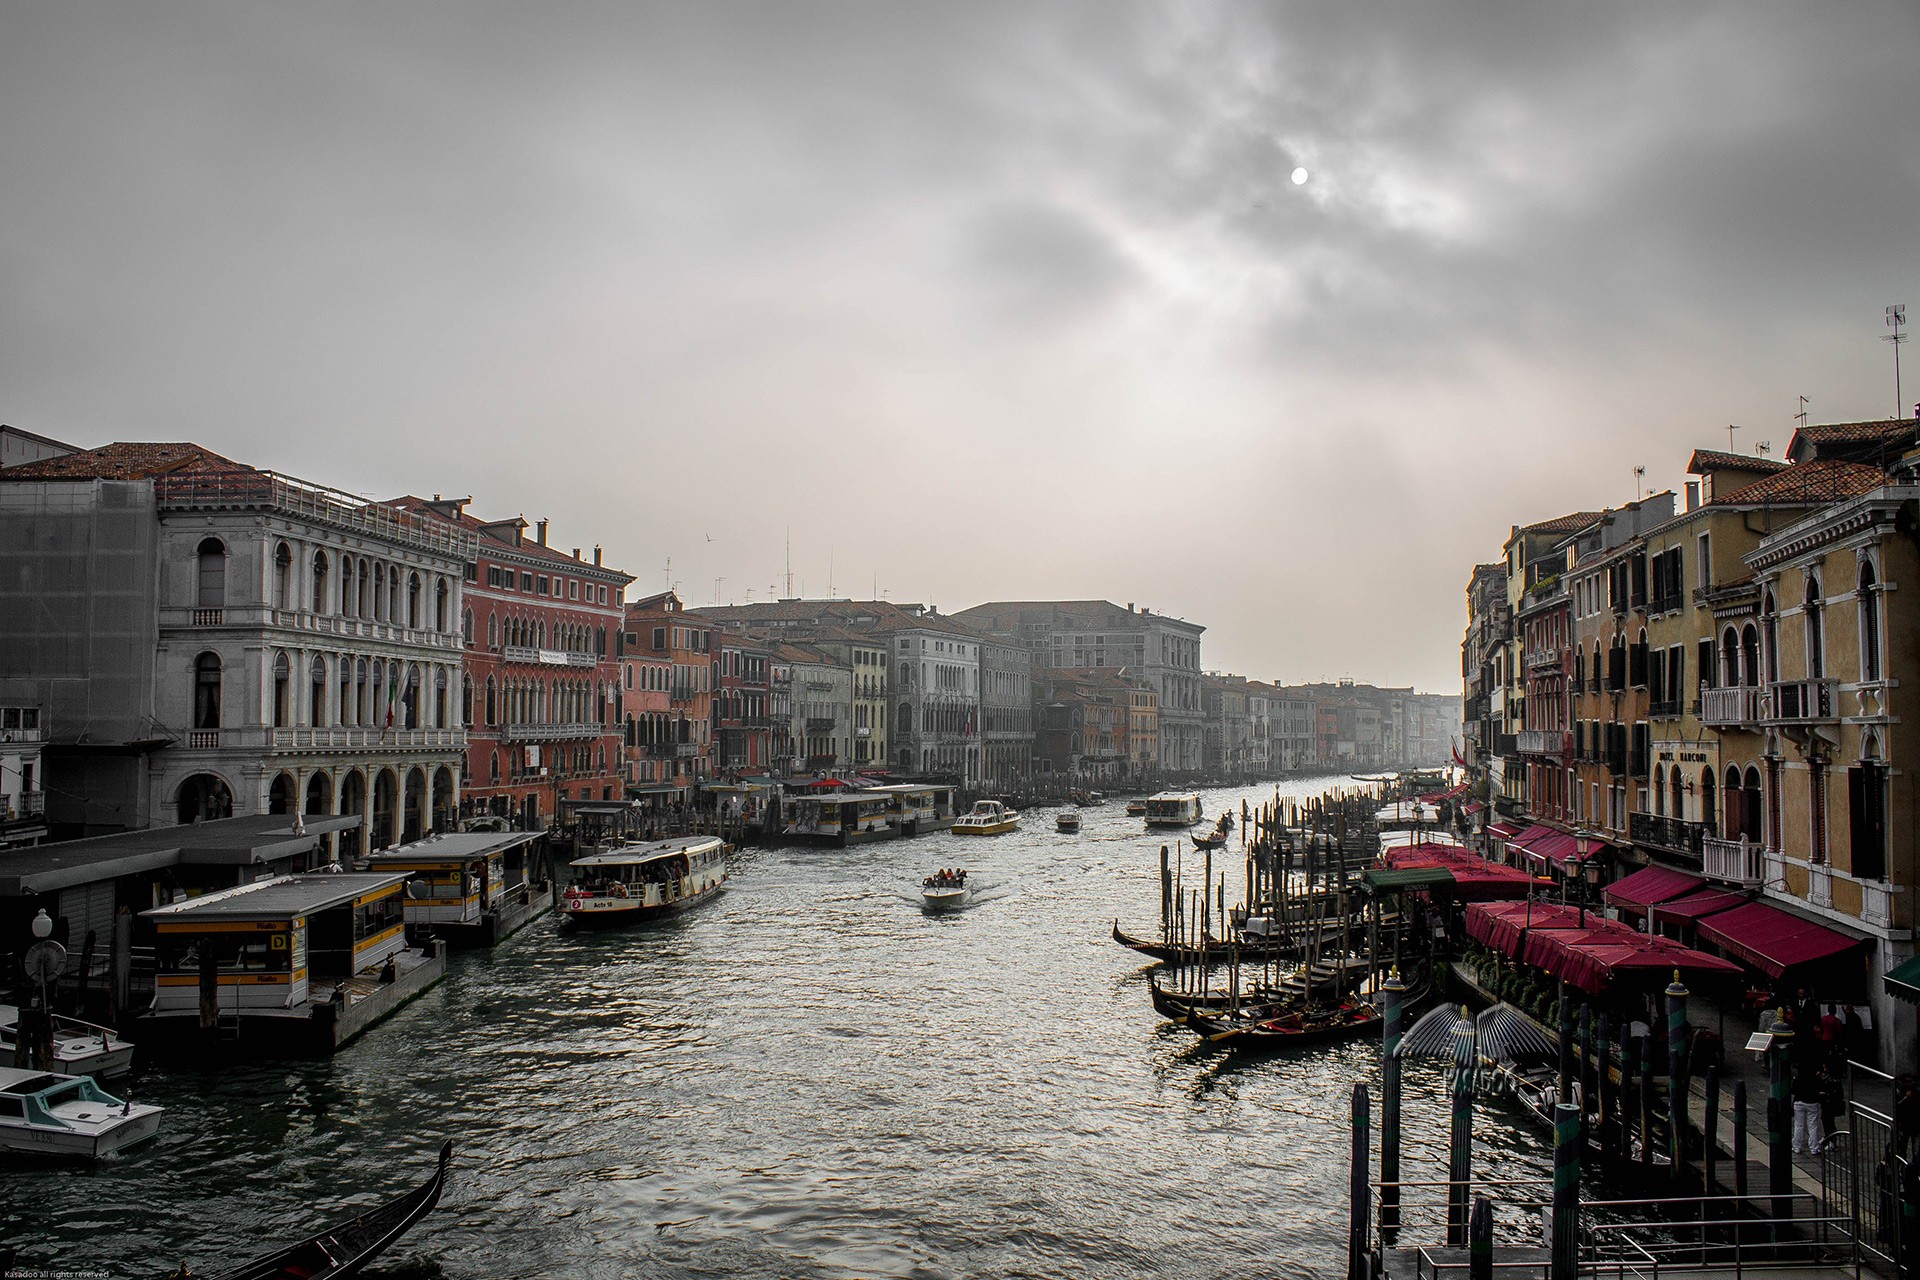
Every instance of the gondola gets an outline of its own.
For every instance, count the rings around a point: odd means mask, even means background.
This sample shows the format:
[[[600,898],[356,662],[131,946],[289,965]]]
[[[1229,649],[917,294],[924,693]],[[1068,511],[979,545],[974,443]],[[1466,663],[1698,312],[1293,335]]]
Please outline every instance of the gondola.
[[[359,1274],[361,1270],[437,1205],[445,1183],[453,1142],[447,1141],[441,1147],[435,1172],[422,1185],[396,1199],[301,1242],[256,1259],[219,1276],[216,1280],[339,1280]],[[181,1280],[192,1275],[183,1268],[168,1280]]]
[[[1190,1009],[1184,1020],[1186,1025],[1215,1043],[1243,1048],[1280,1049],[1354,1039],[1380,1033],[1384,1017],[1373,1004],[1361,1001],[1346,1001],[1333,1008],[1305,1011],[1293,1010],[1265,1020],[1255,1020],[1259,1017],[1219,1018]]]
[[[1217,831],[1207,836],[1196,836],[1190,837],[1195,847],[1202,850],[1212,850],[1220,847],[1227,842],[1227,836]]]
[[[1237,945],[1239,959],[1244,964],[1255,964],[1270,960],[1294,959],[1303,954],[1314,925],[1309,923],[1294,925],[1293,936],[1279,935],[1271,937],[1245,936]],[[1115,942],[1161,962],[1171,964],[1201,963],[1201,951],[1197,947],[1135,936],[1120,929],[1117,919],[1113,923],[1111,936]],[[1205,950],[1205,961],[1209,964],[1225,964],[1231,962],[1234,945],[1217,939],[1210,939]],[[1323,940],[1331,940],[1339,935],[1340,923],[1332,920],[1320,923]]]

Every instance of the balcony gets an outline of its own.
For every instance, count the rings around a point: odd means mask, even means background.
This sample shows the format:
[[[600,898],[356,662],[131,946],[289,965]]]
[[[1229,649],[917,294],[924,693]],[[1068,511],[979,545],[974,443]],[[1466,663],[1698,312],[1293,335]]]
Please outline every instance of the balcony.
[[[1516,740],[1516,735],[1504,733],[1495,733],[1493,739],[1492,754],[1503,757],[1517,756],[1519,750]]]
[[[1531,649],[1527,652],[1525,661],[1526,669],[1530,672],[1548,669],[1558,669],[1563,665],[1567,652],[1564,648],[1552,647],[1551,648]]]
[[[281,727],[272,729],[268,746],[274,752],[417,750],[461,750],[468,744],[465,728],[383,728],[376,726]],[[200,731],[196,731],[190,738],[197,738]]]
[[[40,790],[22,792],[10,806],[4,798],[0,796],[0,822],[11,822],[44,817],[45,811],[45,792]]]
[[[1835,708],[1834,681],[1825,677],[1805,680],[1773,683],[1761,701],[1759,719],[1772,724],[1806,724],[1832,721],[1838,718]]]
[[[545,724],[508,724],[502,732],[507,741],[534,742],[582,739],[598,737],[616,731],[597,722],[568,722]]]
[[[1637,844],[1646,845],[1698,859],[1702,857],[1703,840],[1712,832],[1709,824],[1635,811],[1630,814],[1629,829],[1630,838]]]
[[[839,723],[836,717],[808,717],[805,722],[805,732],[809,734],[830,734],[836,731]]]
[[[46,740],[46,729],[37,726],[25,728],[12,727],[0,729],[0,744],[12,745],[17,744],[24,745],[43,744]]]
[[[1729,688],[1703,689],[1701,693],[1700,717],[1703,724],[1711,728],[1735,728],[1756,723],[1761,717],[1761,690],[1755,686],[1739,686]]]
[[[1564,730],[1522,730],[1516,735],[1518,751],[1522,754],[1547,756],[1565,759],[1571,752],[1571,734]]]
[[[1649,703],[1649,717],[1655,719],[1666,719],[1677,718],[1683,713],[1684,699],[1652,698]]]
[[[1707,835],[1702,838],[1702,870],[1706,877],[1748,887],[1763,884],[1764,872],[1763,848],[1759,843],[1744,838],[1728,839]]]

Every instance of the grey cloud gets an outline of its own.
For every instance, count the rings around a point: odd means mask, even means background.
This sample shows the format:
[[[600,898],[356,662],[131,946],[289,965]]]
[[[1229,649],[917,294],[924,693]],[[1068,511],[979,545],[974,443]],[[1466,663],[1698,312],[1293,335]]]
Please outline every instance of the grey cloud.
[[[1052,320],[1112,301],[1138,276],[1134,266],[1108,236],[1086,218],[1061,208],[1042,205],[1020,205],[995,208],[973,219],[964,229],[960,265],[966,280],[984,295],[990,308],[999,318],[1015,321]]]

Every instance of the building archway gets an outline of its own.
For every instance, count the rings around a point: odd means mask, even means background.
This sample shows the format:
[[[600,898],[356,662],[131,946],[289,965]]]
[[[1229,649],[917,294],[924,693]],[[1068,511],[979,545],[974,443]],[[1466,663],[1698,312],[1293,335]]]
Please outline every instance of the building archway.
[[[457,813],[456,786],[452,771],[443,765],[435,772],[432,793],[432,812],[433,826],[436,831],[453,829],[456,823]]]
[[[231,789],[225,781],[216,774],[202,773],[190,776],[181,783],[176,794],[177,817],[181,825],[233,817],[233,798]]]
[[[283,771],[277,774],[270,785],[267,812],[271,815],[289,815],[293,813],[296,793],[296,786],[292,775]]]
[[[389,847],[393,842],[395,817],[398,804],[398,783],[394,772],[390,767],[378,771],[374,777],[372,796],[372,816],[369,843],[370,848],[377,851]]]
[[[402,833],[402,843],[410,843],[423,838],[428,831],[429,807],[428,780],[424,770],[417,766],[407,771],[403,809],[404,817]]]
[[[365,778],[359,769],[348,770],[340,781],[338,814],[359,819],[358,825],[343,834],[343,853],[351,855],[365,853],[367,832],[366,815],[367,796]]]
[[[326,772],[315,772],[307,784],[304,812],[309,815],[327,815],[330,811],[330,806],[332,795],[332,780]]]

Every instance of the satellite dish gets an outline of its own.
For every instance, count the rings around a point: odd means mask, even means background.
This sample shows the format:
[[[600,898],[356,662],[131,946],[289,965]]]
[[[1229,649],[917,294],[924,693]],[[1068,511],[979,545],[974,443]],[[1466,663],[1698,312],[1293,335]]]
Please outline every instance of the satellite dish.
[[[48,939],[32,944],[23,955],[23,967],[28,978],[42,985],[54,980],[63,972],[67,958],[67,950],[61,945]]]

